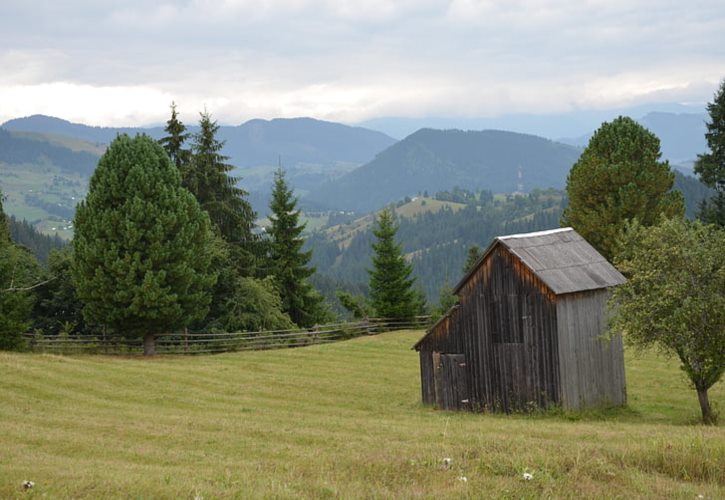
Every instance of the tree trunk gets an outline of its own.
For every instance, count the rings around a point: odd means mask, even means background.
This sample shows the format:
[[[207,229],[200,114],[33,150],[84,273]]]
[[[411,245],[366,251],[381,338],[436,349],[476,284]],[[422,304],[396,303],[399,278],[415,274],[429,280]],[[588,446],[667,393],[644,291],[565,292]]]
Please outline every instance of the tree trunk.
[[[146,334],[143,340],[144,352],[144,356],[152,356],[156,354],[155,349],[155,336],[152,334]]]
[[[708,396],[707,389],[699,389],[698,387],[697,392],[699,401],[702,413],[703,422],[706,424],[710,424],[714,423],[714,416],[711,409]]]

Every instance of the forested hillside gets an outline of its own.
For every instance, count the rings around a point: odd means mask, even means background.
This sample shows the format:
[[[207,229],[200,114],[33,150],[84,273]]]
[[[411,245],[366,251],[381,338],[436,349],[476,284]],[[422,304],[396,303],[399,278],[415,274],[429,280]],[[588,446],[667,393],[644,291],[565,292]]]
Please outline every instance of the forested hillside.
[[[367,212],[409,196],[425,192],[434,193],[462,185],[473,190],[486,189],[495,192],[513,192],[518,190],[521,182],[525,191],[534,188],[563,187],[569,170],[580,154],[580,149],[535,136],[495,130],[480,131],[440,130],[422,129],[379,154],[374,160],[339,179],[328,183],[308,195],[308,200],[333,209]],[[519,181],[519,171],[523,177]]]
[[[468,248],[473,244],[484,249],[495,236],[558,227],[566,196],[559,190],[533,190],[529,195],[513,196],[494,196],[488,191],[475,192],[459,189],[437,193],[434,198],[417,199],[395,207],[399,228],[397,237],[407,257],[412,263],[419,287],[424,291],[429,302],[437,302],[440,289],[445,284],[453,285],[461,278]],[[370,266],[372,235],[371,224],[358,220],[342,225],[350,231],[349,237],[340,234],[340,226],[335,226],[312,234],[306,243],[313,252],[312,264],[318,268],[315,283],[327,297],[332,297],[337,286],[356,293],[364,292]],[[405,215],[415,203],[422,206],[433,205],[436,210],[419,210],[413,215]]]

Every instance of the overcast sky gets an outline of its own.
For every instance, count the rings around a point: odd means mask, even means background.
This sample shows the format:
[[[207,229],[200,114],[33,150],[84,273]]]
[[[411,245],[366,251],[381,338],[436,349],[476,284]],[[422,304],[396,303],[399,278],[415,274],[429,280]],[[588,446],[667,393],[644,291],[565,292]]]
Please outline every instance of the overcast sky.
[[[493,117],[507,113],[561,113],[574,110],[596,110],[658,102],[705,104],[725,74],[725,2],[721,0],[540,0],[325,0],[198,0],[174,1],[108,0],[0,0],[0,120],[40,113],[95,125],[148,125],[166,121],[170,102],[176,100],[184,120],[195,121],[197,112],[205,107],[222,123],[237,124],[252,118],[308,116],[351,123],[382,117]]]

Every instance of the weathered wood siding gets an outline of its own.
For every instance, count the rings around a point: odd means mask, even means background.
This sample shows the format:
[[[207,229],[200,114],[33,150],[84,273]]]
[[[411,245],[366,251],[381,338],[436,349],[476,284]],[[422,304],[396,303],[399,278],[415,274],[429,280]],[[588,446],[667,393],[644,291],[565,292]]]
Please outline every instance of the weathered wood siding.
[[[466,399],[459,388],[455,388],[461,400],[469,400],[465,407],[477,410],[511,411],[533,405],[542,407],[559,402],[559,368],[556,317],[556,298],[530,270],[498,244],[459,291],[460,307],[452,311],[447,318],[438,323],[418,347],[421,352],[421,377],[426,376],[423,359],[424,351],[461,355],[467,375],[464,382],[469,395]],[[443,406],[437,401],[438,406],[448,409],[458,409],[461,404]]]
[[[561,404],[564,409],[574,409],[610,405],[622,405],[626,403],[626,393],[622,339],[618,336],[610,341],[602,338],[606,328],[606,317],[608,293],[606,289],[562,295],[558,297],[557,306],[559,353],[561,380]]]
[[[420,363],[421,386],[423,403],[431,405],[435,404],[435,399],[434,376],[433,367],[432,352],[428,351],[419,351]]]

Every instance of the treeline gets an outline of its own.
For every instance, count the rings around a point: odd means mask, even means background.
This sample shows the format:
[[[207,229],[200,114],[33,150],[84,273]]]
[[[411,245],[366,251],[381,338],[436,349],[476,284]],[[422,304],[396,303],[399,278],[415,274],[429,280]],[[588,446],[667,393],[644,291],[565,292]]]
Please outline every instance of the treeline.
[[[90,182],[88,197],[77,206],[74,222],[75,235],[71,247],[49,255],[39,251],[41,259],[48,258],[48,269],[44,271],[27,248],[11,243],[7,217],[2,213],[0,296],[4,323],[0,327],[3,348],[15,348],[23,343],[20,334],[30,328],[48,334],[116,335],[126,337],[143,337],[146,353],[154,353],[154,334],[188,329],[206,332],[272,330],[312,326],[332,318],[321,297],[309,283],[309,253],[304,251],[299,212],[282,170],[277,171],[272,196],[270,226],[261,231],[255,225],[256,215],[237,179],[230,175],[232,167],[221,152],[224,144],[216,138],[218,126],[208,113],[201,113],[198,134],[189,134],[172,104],[172,115],[165,128],[167,135],[157,142],[143,134],[132,138],[122,133],[114,140],[99,161]]]
[[[10,238],[16,243],[29,249],[38,260],[42,266],[47,267],[50,254],[53,250],[59,250],[66,246],[67,243],[57,235],[51,236],[43,234],[38,231],[27,220],[18,221],[14,216],[10,216],[8,220]]]

